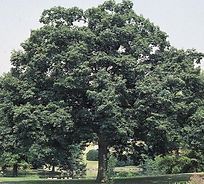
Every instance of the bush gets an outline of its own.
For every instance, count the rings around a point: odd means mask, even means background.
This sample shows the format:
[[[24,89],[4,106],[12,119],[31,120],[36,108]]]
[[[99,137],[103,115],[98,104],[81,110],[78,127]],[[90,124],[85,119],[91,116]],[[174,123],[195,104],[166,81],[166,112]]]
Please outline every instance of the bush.
[[[110,155],[109,159],[108,160],[108,166],[106,174],[107,176],[107,180],[108,184],[113,184],[114,182],[113,178],[114,178],[115,173],[114,170],[117,160],[113,155]]]
[[[160,167],[164,166],[163,167],[163,169],[166,174],[171,174],[184,173],[191,172],[192,160],[189,158],[185,156],[181,156],[169,155],[170,156],[166,156],[160,159]]]
[[[93,149],[89,151],[88,152],[86,156],[86,159],[90,161],[98,161],[98,150]]]
[[[142,167],[142,174],[147,175],[161,175],[166,173],[161,169],[163,168],[160,168],[160,161],[161,157],[156,157],[154,160],[149,158],[146,158],[144,161],[144,162],[141,167]]]
[[[116,167],[119,167],[130,166],[134,165],[133,161],[129,159],[127,160],[117,160],[116,165]]]
[[[186,173],[195,171],[194,170],[194,160],[188,157],[183,155],[181,156],[172,155],[168,155],[166,156],[158,156],[153,159],[146,159],[143,165],[142,164],[143,171],[142,173],[146,175],[154,175],[169,174]]]
[[[193,163],[192,166],[193,164],[192,168],[192,172],[202,172],[204,169],[204,158],[203,151],[199,150],[191,150],[187,152],[186,155],[187,157],[191,158]]]

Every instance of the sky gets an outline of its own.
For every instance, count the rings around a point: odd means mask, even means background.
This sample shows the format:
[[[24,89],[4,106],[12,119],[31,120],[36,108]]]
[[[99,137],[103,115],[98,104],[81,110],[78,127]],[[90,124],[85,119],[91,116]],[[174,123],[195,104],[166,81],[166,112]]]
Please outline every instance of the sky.
[[[201,52],[204,52],[204,4],[204,0],[132,0],[134,4],[134,9],[136,13],[150,19],[151,22],[158,26],[169,35],[169,40],[174,47],[185,49],[194,48]],[[40,27],[39,19],[43,10],[56,6],[63,6],[68,8],[70,7],[77,6],[84,9],[102,4],[105,0],[0,0],[0,71],[0,75],[6,72],[8,72],[11,66],[9,61],[12,50],[16,50],[20,49],[20,44],[26,40],[29,37],[31,30],[35,29]],[[116,0],[116,2],[121,2],[120,0]]]

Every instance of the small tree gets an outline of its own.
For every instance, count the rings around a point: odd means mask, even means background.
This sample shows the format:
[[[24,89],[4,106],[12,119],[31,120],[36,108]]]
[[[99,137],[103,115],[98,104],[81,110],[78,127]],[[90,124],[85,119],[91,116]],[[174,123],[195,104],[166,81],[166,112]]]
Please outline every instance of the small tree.
[[[86,159],[90,161],[98,161],[98,150],[94,149],[91,150],[90,149],[86,155]]]

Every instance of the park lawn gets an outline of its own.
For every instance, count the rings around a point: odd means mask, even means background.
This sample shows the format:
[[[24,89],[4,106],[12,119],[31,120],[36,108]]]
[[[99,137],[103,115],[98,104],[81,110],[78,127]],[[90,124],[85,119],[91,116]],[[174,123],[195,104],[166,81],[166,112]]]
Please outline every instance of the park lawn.
[[[177,174],[176,175],[172,175],[152,176],[141,176],[129,178],[116,178],[114,183],[117,184],[185,184],[189,179],[192,174]],[[53,183],[62,184],[93,184],[95,183],[94,179],[88,179],[68,180],[64,180],[60,179],[56,180],[47,180],[49,179],[42,180],[41,178],[41,180],[35,177],[33,178],[28,176],[28,177],[21,178],[23,177],[13,178],[0,178],[0,183],[20,184],[55,184]],[[204,177],[204,173],[200,173],[203,175]]]
[[[75,179],[70,180],[60,179],[42,179],[38,177],[40,176],[25,176],[23,177],[0,177],[0,183],[5,184],[56,184],[54,183],[61,184],[93,184],[94,182],[94,180],[92,179]]]
[[[89,178],[95,178],[97,175],[98,161],[86,161],[87,166],[86,167],[86,177]]]
[[[97,175],[98,162],[96,161],[86,161],[87,166],[85,167],[87,168],[86,175],[87,178],[95,178]],[[115,167],[114,171],[117,172],[129,172],[138,173],[139,170],[138,167],[134,166],[125,166],[123,167]]]
[[[0,183],[5,182],[11,182],[16,181],[14,182],[22,181],[20,182],[25,181],[31,181],[38,180],[41,178],[37,175],[28,175],[26,176],[12,177],[0,177]]]

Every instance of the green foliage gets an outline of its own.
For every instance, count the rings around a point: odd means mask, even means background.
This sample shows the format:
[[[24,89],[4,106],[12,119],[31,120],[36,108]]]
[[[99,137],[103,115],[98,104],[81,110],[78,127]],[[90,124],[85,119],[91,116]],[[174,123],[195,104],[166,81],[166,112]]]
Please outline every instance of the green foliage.
[[[145,159],[143,164],[141,166],[142,170],[142,174],[147,175],[160,175],[165,174],[163,170],[160,169],[162,169],[159,164],[160,162],[160,157],[156,157],[155,160],[148,158]]]
[[[192,172],[202,172],[204,169],[204,156],[202,151],[196,150],[197,151],[193,150],[189,150],[185,152],[185,156],[191,159],[193,164],[192,164],[191,168],[190,168]]]
[[[121,154],[115,153],[114,156],[115,156],[117,161],[116,162],[116,167],[131,166],[135,165],[132,155],[131,153],[130,155],[130,151],[129,153],[127,149],[127,152],[123,153],[125,154]]]
[[[117,159],[112,155],[110,155],[108,159],[107,170],[106,172],[107,180],[108,183],[113,184],[114,182],[114,178],[115,174],[114,169],[116,165]]]
[[[198,167],[196,164],[196,160],[187,156],[188,155],[167,155],[165,156],[157,156],[153,159],[146,159],[143,165],[142,166],[143,170],[142,173],[148,175],[152,175],[171,174],[186,173],[190,173],[195,172]]]
[[[171,174],[182,173],[191,172],[191,169],[193,164],[190,158],[189,158],[185,156],[165,156],[162,160],[161,158],[159,165],[163,165],[163,169],[166,174]]]
[[[119,167],[130,166],[134,165],[133,161],[129,159],[127,160],[118,160],[117,158],[116,167]]]
[[[86,159],[90,161],[98,161],[98,150],[94,149],[91,150],[90,149],[86,155]]]
[[[1,129],[0,132],[1,136],[0,149],[1,154],[0,161],[1,166],[7,165],[11,167],[16,164],[21,165],[24,163],[30,164],[37,168],[47,164],[54,165],[67,170],[75,175],[84,172],[84,165],[81,161],[82,150],[80,144],[74,146],[73,139],[71,139],[73,124],[70,114],[70,109],[64,106],[63,102],[59,102],[57,103],[51,102],[47,104],[33,104],[33,101],[30,101],[30,95],[26,96],[25,95],[30,93],[27,85],[20,80],[8,74],[1,78],[0,84],[1,89],[0,98],[0,113],[1,121],[0,125]],[[81,168],[79,172],[76,167]]]
[[[188,123],[183,130],[184,135],[186,140],[187,140],[189,147],[189,149],[200,152],[204,151],[204,146],[203,141],[204,143],[204,139],[202,135],[204,130],[204,124],[203,126],[204,118],[204,106],[202,106],[198,108],[193,115],[189,118]]]

